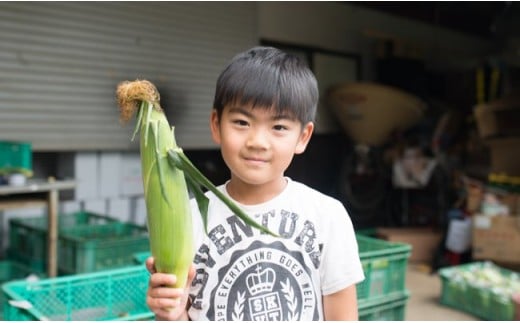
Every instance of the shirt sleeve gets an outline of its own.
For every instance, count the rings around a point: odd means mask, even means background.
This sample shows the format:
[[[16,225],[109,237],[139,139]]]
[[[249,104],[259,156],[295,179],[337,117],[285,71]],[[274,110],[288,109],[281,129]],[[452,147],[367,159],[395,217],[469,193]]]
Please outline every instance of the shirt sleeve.
[[[356,238],[351,220],[344,206],[339,201],[332,199],[329,204],[330,206],[325,214],[326,220],[323,233],[326,237],[324,242],[320,272],[322,284],[321,286],[323,295],[327,295],[332,294],[359,282],[363,281],[365,277],[359,256],[358,247]]]

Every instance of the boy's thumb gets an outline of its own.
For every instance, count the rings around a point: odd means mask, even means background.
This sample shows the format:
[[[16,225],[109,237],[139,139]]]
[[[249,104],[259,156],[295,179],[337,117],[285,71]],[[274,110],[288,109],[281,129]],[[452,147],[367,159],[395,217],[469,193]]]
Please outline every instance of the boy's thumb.
[[[188,287],[192,285],[191,284],[195,276],[196,271],[195,267],[196,266],[192,263],[189,270],[187,278],[187,282],[186,286]]]

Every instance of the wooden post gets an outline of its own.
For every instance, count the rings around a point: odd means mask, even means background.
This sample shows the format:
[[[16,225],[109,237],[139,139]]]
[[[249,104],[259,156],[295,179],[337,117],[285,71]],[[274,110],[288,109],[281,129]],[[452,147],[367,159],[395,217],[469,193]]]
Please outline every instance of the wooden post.
[[[57,249],[58,227],[58,189],[54,188],[49,190],[48,195],[48,256],[47,273],[49,277],[56,277],[57,273]],[[55,181],[54,177],[49,177],[49,183],[54,183]]]

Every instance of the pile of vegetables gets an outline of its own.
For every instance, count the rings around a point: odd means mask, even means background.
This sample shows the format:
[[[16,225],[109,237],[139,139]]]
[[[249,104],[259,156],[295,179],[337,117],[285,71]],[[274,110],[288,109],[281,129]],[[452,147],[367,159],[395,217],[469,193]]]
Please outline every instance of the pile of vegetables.
[[[489,290],[493,293],[505,299],[509,299],[514,295],[520,293],[520,274],[515,272],[504,270],[491,262],[484,262],[480,263],[476,263],[464,266],[453,267],[446,271],[444,271],[445,275],[454,283],[466,284],[477,288]]]
[[[208,200],[203,192],[203,188],[211,191],[239,217],[247,224],[269,234],[274,234],[250,218],[235,204],[212,184],[190,161],[181,148],[177,146],[174,134],[174,128],[170,126],[160,105],[160,95],[156,88],[151,82],[143,80],[121,82],[117,87],[116,93],[122,122],[126,122],[137,114],[137,121],[136,126],[132,139],[140,132],[140,148],[142,172],[151,253],[155,260],[155,267],[158,272],[175,274],[178,278],[175,287],[185,287],[188,272],[194,256],[194,250],[192,238],[192,222],[188,188],[195,197],[205,226],[207,223]]]

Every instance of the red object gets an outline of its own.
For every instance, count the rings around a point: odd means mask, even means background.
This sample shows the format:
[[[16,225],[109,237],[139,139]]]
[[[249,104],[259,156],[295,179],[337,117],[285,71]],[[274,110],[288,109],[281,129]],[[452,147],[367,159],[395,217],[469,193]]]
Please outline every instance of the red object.
[[[448,250],[446,252],[446,257],[448,261],[451,265],[458,265],[460,264],[460,260],[461,256],[459,253],[452,252]]]

